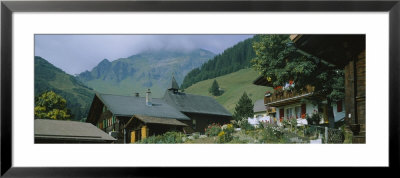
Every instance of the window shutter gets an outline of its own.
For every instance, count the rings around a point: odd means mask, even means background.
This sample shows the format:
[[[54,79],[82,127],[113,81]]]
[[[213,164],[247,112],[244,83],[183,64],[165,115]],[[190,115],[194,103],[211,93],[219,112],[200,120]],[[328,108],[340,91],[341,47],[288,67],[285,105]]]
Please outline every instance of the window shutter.
[[[343,110],[342,106],[343,107],[342,105],[342,101],[338,101],[337,104],[337,112],[342,112],[342,108]]]
[[[306,115],[306,104],[303,104],[301,105],[301,116],[302,116],[302,118],[305,118],[305,115]],[[304,117],[303,117],[304,116]]]
[[[280,119],[284,118],[284,109],[283,108],[279,110]]]

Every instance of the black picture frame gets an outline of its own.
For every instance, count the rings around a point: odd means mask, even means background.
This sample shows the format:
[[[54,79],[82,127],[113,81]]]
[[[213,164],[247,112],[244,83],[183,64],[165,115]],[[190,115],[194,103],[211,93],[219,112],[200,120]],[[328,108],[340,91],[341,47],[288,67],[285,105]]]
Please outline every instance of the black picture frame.
[[[140,12],[145,11],[180,12],[190,11],[211,12],[219,11],[232,12],[238,11],[245,12],[261,12],[265,11],[278,12],[315,12],[319,11],[332,12],[389,12],[389,67],[389,111],[389,167],[392,171],[399,167],[399,137],[400,133],[398,120],[400,108],[398,104],[400,100],[399,80],[400,62],[399,57],[400,35],[399,37],[400,28],[399,24],[400,20],[400,0],[394,1],[211,1],[94,1],[1,1],[1,8],[1,122],[1,176],[12,177],[117,177],[142,176],[163,176],[179,174],[177,168],[125,168],[121,167],[115,168],[97,168],[93,167],[87,168],[21,168],[13,167],[12,162],[12,70],[12,22],[13,12],[117,12],[136,11]],[[199,175],[209,172],[195,169],[192,174]],[[329,175],[340,174],[334,171],[329,171]],[[359,171],[356,171],[350,174],[358,175]]]

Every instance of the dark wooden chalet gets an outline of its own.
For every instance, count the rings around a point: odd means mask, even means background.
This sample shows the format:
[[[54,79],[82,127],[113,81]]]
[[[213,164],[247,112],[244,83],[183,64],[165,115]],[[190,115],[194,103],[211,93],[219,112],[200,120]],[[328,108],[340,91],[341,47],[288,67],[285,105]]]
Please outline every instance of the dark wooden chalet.
[[[178,85],[174,78],[172,78],[171,86],[169,88],[165,93],[162,99],[167,103],[186,115],[190,118],[190,121],[182,121],[186,124],[190,126],[186,128],[185,132],[197,132],[204,133],[206,128],[209,124],[216,123],[222,124],[229,123],[232,118],[232,114],[228,111],[214,99],[212,97],[189,94],[178,91]]]
[[[346,124],[350,127],[353,132],[353,143],[365,143],[365,133],[366,129],[365,114],[365,104],[366,100],[365,96],[366,92],[366,76],[365,35],[291,35],[291,39],[295,43],[296,47],[310,54],[320,58],[345,70],[345,75],[345,120]]]
[[[55,120],[47,119],[34,119],[34,129],[35,143],[111,143],[116,141],[116,139],[89,123],[74,121]]]
[[[174,130],[181,131],[185,124],[180,121],[189,120],[189,118],[165,102],[161,99],[151,99],[149,91],[147,97],[131,96],[126,96],[106,94],[101,94],[97,93],[94,97],[88,116],[87,121],[95,125],[99,128],[108,133],[117,137],[119,143],[131,143],[151,135],[155,135]]]
[[[118,143],[133,143],[150,135],[159,135],[169,131],[181,131],[187,134],[194,132],[204,132],[204,130],[210,123],[228,123],[232,117],[230,113],[212,98],[210,97],[186,94],[178,91],[178,85],[173,77],[170,87],[162,98],[151,98],[150,90],[146,93],[146,97],[141,97],[137,94],[134,96],[126,96],[97,93],[94,97],[88,116],[87,121],[95,125],[104,131],[118,138]]]

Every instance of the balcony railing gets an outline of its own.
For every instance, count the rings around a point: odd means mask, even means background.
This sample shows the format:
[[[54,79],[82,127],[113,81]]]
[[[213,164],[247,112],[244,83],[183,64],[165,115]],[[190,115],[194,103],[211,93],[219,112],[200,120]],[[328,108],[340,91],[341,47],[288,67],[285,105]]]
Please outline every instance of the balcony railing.
[[[314,87],[308,86],[306,88],[300,91],[283,90],[282,88],[275,90],[273,94],[267,95],[264,98],[264,103],[267,104],[278,101],[288,99],[297,97],[312,93],[314,91]]]

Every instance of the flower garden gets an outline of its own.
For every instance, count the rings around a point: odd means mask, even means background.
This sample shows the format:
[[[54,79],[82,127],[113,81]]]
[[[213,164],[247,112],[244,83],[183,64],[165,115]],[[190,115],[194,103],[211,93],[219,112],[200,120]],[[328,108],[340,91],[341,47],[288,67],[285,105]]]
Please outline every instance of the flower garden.
[[[284,121],[281,126],[279,126],[267,123],[261,123],[255,127],[249,124],[245,120],[224,125],[212,124],[207,127],[204,136],[198,133],[194,133],[190,135],[187,135],[180,132],[168,132],[162,135],[156,136],[151,136],[136,143],[164,143],[169,144],[173,143],[190,144],[234,144],[239,143],[262,144],[283,144],[287,143],[291,144],[302,143],[307,144],[314,140],[320,140],[320,143],[348,143],[343,139],[347,139],[343,129],[339,129],[335,130],[336,140],[324,140],[327,139],[324,135],[324,127],[321,127],[309,125],[297,126],[296,118],[288,121]]]

